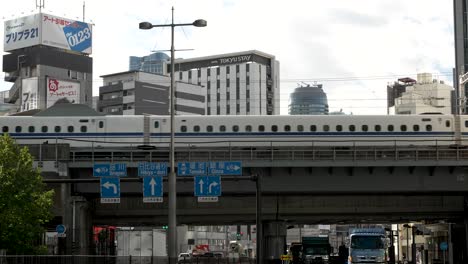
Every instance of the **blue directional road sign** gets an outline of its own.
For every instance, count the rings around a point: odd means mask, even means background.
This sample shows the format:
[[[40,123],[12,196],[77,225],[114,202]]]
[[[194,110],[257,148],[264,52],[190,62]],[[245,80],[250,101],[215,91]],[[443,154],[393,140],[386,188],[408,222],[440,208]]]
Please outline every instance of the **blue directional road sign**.
[[[112,177],[127,176],[127,171],[126,164],[124,163],[106,163],[102,164],[94,164],[93,169],[93,176],[98,177]]]
[[[442,251],[446,251],[448,248],[448,243],[444,241],[440,243],[440,248]]]
[[[177,166],[178,168],[177,174],[180,176],[200,175],[202,175],[207,174],[206,167],[206,162],[178,162]]]
[[[138,163],[138,176],[144,176],[142,177],[151,176],[167,176],[167,165],[166,163],[148,162],[142,162]]]
[[[163,191],[162,176],[156,176],[152,177],[144,177],[143,180],[143,202],[149,203],[153,203],[162,202],[163,200],[162,195],[163,197]]]
[[[210,197],[217,196],[221,196],[221,178],[218,174],[218,176],[195,176],[194,179],[194,195],[197,196]]]
[[[208,174],[223,175],[242,175],[242,162],[240,161],[222,161],[218,162],[209,162],[208,165]]]
[[[118,177],[104,177],[100,179],[101,201],[101,203],[120,203],[120,178]]]

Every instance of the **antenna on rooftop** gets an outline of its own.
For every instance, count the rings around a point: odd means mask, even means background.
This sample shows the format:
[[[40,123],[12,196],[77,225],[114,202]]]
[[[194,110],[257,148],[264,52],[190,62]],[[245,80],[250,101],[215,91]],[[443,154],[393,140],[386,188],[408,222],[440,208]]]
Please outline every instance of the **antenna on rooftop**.
[[[85,22],[85,1],[83,1],[83,12],[82,10],[83,14],[83,22]]]
[[[45,0],[36,0],[36,9],[39,8],[39,13],[41,13],[42,8],[45,8]],[[39,1],[39,5],[38,3]]]

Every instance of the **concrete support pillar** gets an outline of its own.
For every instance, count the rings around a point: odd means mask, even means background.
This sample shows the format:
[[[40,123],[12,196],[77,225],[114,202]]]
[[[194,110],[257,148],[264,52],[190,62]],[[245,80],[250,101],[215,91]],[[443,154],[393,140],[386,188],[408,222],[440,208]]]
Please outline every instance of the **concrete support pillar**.
[[[90,250],[92,243],[91,239],[92,237],[92,230],[89,211],[88,203],[84,197],[76,196],[72,198],[71,206],[72,208],[72,216],[74,219],[72,223],[70,235],[72,240],[73,252],[74,254],[87,255],[91,254]]]
[[[71,244],[70,229],[72,225],[72,211],[69,205],[70,199],[70,186],[66,183],[61,183],[61,195],[60,195],[62,210],[62,224],[67,228],[65,233],[66,237],[58,237],[58,253],[61,255],[67,255],[71,254]]]
[[[286,247],[286,239],[287,229],[285,221],[272,221],[270,222],[263,222],[263,259],[265,263],[281,263],[280,256],[285,253]]]

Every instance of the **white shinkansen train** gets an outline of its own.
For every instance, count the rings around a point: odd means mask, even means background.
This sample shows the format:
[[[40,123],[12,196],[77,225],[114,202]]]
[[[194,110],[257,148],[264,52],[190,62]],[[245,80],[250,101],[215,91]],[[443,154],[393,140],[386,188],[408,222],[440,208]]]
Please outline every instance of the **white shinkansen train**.
[[[428,115],[363,116],[203,116],[175,116],[175,125],[176,147],[212,147],[227,146],[231,147],[284,146],[298,147],[305,146],[339,146],[362,145],[382,146],[389,145],[468,145],[468,116],[438,115]],[[148,145],[156,147],[167,147],[170,140],[170,116],[104,116],[82,117],[58,116],[50,117],[28,116],[10,116],[0,117],[0,127],[3,133],[8,133],[20,144],[39,144],[47,141],[51,143],[68,143],[73,147],[112,147],[126,147],[137,145]]]

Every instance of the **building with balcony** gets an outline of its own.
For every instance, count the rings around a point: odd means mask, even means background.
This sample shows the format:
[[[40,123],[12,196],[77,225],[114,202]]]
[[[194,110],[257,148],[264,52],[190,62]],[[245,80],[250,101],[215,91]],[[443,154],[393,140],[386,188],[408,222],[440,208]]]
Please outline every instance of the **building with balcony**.
[[[164,75],[149,73],[138,71],[129,71],[125,72],[117,73],[102,76],[104,85],[99,88],[99,100],[97,106],[98,112],[116,115],[139,115],[143,114],[166,115],[170,115],[170,77]],[[200,115],[205,115],[205,97],[206,91],[205,87],[193,84],[175,81],[175,110],[177,115],[189,115],[193,114]]]
[[[178,81],[195,85],[206,87],[206,115],[280,115],[280,108],[279,63],[274,56],[255,50],[231,53],[187,59],[176,59],[174,64],[175,77]],[[167,72],[170,72],[170,65]]]
[[[329,109],[327,97],[326,93],[322,90],[322,84],[318,84],[310,85],[307,84],[306,86],[301,86],[296,88],[293,93],[292,92],[290,96],[289,115],[326,115],[329,113]]]

